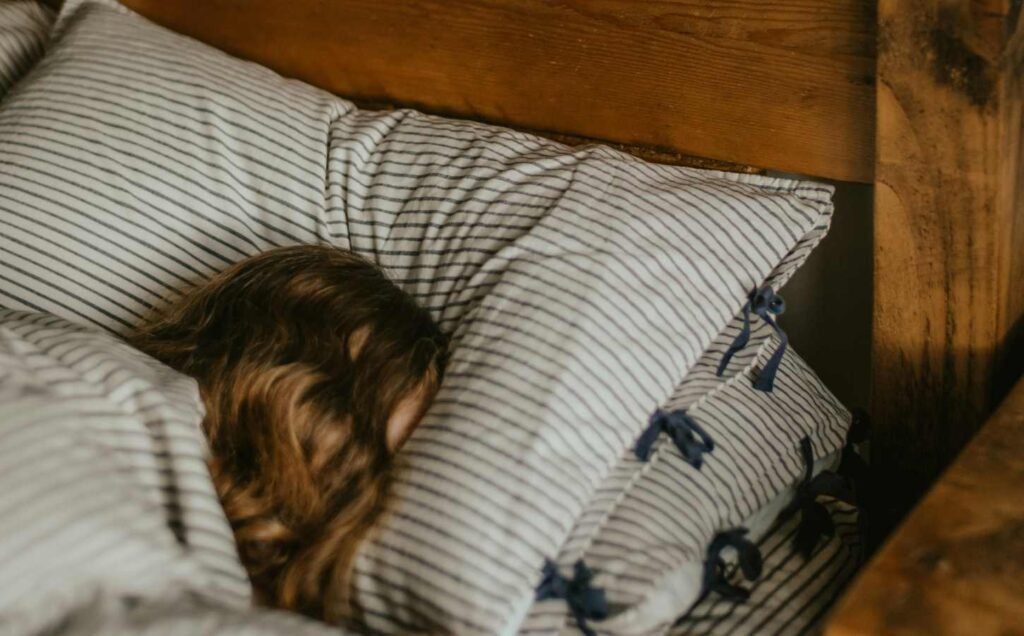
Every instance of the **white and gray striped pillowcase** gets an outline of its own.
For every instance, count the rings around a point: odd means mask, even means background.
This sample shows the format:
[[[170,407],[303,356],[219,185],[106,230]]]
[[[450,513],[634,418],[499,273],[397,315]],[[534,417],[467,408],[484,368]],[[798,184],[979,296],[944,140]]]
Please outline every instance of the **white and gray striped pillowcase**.
[[[770,336],[763,345],[742,351],[744,368],[695,402],[683,386],[666,404],[665,409],[685,408],[717,443],[714,451],[706,455],[701,470],[692,467],[663,435],[652,458],[645,464],[629,454],[620,461],[581,516],[556,560],[565,573],[581,558],[595,574],[595,586],[603,588],[617,615],[589,626],[606,635],[664,633],[674,619],[696,600],[706,548],[717,532],[748,524],[771,504],[776,512],[791,498],[804,472],[799,440],[810,438],[819,469],[843,446],[851,417],[795,352],[789,350],[780,367],[775,391],[768,395],[752,388],[753,372],[770,354],[778,343]],[[562,622],[552,623],[552,608],[538,605],[526,622],[525,631],[536,634],[560,630]],[[759,519],[761,530],[772,519]],[[565,612],[564,602],[552,604]],[[758,528],[751,528],[755,540],[759,535]]]
[[[795,517],[774,526],[757,542],[763,561],[763,573],[760,579],[750,586],[751,596],[745,601],[726,600],[716,595],[707,595],[669,627],[661,625],[644,635],[666,634],[673,636],[779,636],[814,633],[839,595],[855,574],[864,558],[857,508],[835,501],[825,503],[835,525],[835,534],[822,542],[807,561],[792,547],[800,518]],[[564,607],[554,603],[539,602],[521,627],[520,636],[579,633],[571,621],[567,621]]]
[[[4,0],[0,5],[0,101],[15,84],[43,56],[54,16],[52,11],[36,0]]]
[[[645,165],[598,148],[571,152],[527,135],[403,112],[385,116],[358,113],[335,124],[345,126],[332,149],[331,159],[345,161],[348,178],[330,191],[329,205],[346,205],[349,245],[381,262],[454,330],[456,356],[436,406],[405,453],[411,469],[400,475],[393,520],[356,566],[361,599],[374,628],[400,631],[437,618],[444,627],[485,632],[497,626],[513,627],[528,605],[541,560],[552,553],[585,499],[623,448],[629,447],[658,399],[652,391],[638,404],[626,404],[620,388],[639,385],[644,363],[631,363],[639,351],[656,366],[683,352],[686,361],[708,341],[681,352],[671,349],[687,340],[680,331],[667,339],[664,334],[694,321],[682,308],[701,302],[678,293],[689,285],[662,272],[624,271],[607,294],[633,294],[603,307],[611,325],[601,336],[662,333],[591,364],[597,370],[576,393],[592,396],[592,404],[562,409],[561,423],[529,406],[552,382],[543,378],[543,363],[566,353],[536,345],[573,343],[574,331],[549,323],[542,333],[532,321],[573,298],[574,290],[594,272],[571,261],[556,261],[565,253],[586,254],[609,236],[621,253],[637,254],[665,249],[646,227],[615,233],[614,223],[651,220],[681,234],[683,240],[736,241],[730,250],[749,251],[744,229],[721,234],[683,231],[688,196],[713,198],[730,192],[737,179],[682,170],[670,189],[657,180],[673,169]],[[799,229],[771,282],[780,285],[827,228],[827,213]],[[526,300],[513,325],[503,315],[463,314],[466,306],[478,311],[497,298],[501,302]],[[474,426],[454,430],[449,418],[467,407],[466,394],[483,401]],[[538,381],[500,375],[510,360],[527,368]],[[529,433],[530,448],[490,424],[496,420],[517,434]],[[460,353],[490,357],[460,367]],[[717,210],[712,223],[738,222],[724,210]],[[763,194],[783,184],[755,179]],[[732,309],[715,314],[720,323],[743,302],[743,290]],[[373,167],[369,175],[351,172],[360,167],[354,157]],[[445,172],[421,174],[445,158]],[[616,425],[602,419],[625,405]],[[491,254],[516,251],[496,266]],[[405,248],[405,237],[414,232],[416,249]],[[630,184],[624,191],[607,188],[608,182]],[[461,248],[458,261],[450,257],[453,244]],[[589,295],[578,294],[576,302],[595,302]],[[469,279],[466,267],[484,270]],[[494,527],[502,529],[500,537],[487,537]],[[653,314],[661,321],[641,326]],[[538,286],[531,276],[547,276]],[[709,286],[700,297],[714,297]],[[426,152],[431,161],[416,163]]]
[[[791,547],[799,522],[797,517],[777,526],[758,543],[764,562],[762,578],[751,588],[751,597],[744,602],[729,601],[713,596],[706,597],[687,613],[669,632],[670,636],[747,636],[780,636],[817,633],[828,612],[857,571],[863,559],[864,552],[858,519],[859,509],[836,501],[826,502],[835,526],[835,535],[823,542],[807,561]]]
[[[449,326],[459,323],[468,306],[486,295],[496,276],[469,280],[490,258],[513,243],[538,257],[550,257],[551,250],[590,249],[599,244],[628,255],[671,248],[700,260],[701,252],[732,252],[735,256],[723,278],[710,271],[677,273],[667,280],[663,271],[637,270],[634,282],[654,296],[681,293],[664,287],[694,282],[712,288],[728,277],[767,279],[778,288],[794,272],[829,228],[832,188],[824,184],[649,164],[599,145],[573,149],[528,134],[471,122],[449,120],[402,109],[389,113],[357,112],[333,122],[329,161],[328,220],[334,234],[349,237],[345,246],[374,258]],[[762,236],[747,236],[745,224],[758,217],[767,222]],[[684,224],[677,218],[697,210],[706,212]],[[771,217],[784,220],[784,228],[772,227]],[[720,292],[705,299],[693,299],[717,303]],[[734,312],[743,303],[729,296]]]
[[[328,122],[351,106],[306,85],[282,80],[264,68],[245,63],[223,64],[228,58],[171,33],[100,6],[87,4],[81,13],[64,14],[62,19],[86,24],[70,38],[62,38],[40,65],[38,77],[26,80],[28,90],[0,108],[0,126],[4,131],[0,170],[3,179],[4,265],[0,303],[31,306],[124,334],[156,304],[246,256],[282,244],[332,242],[323,222]]]
[[[442,396],[409,447],[390,523],[358,562],[360,597],[374,626],[387,631],[436,620],[453,631],[487,631],[507,625],[528,601],[543,558],[554,554],[592,490],[640,429],[649,410],[667,395],[753,288],[808,234],[828,224],[831,188],[817,184],[653,166],[603,148],[572,150],[520,133],[401,111],[381,114],[354,112],[345,101],[218,53],[126,14],[87,3],[67,6],[51,53],[0,112],[0,224],[0,303],[47,311],[123,333],[163,298],[246,255],[277,245],[320,242],[349,247],[374,258],[432,311],[453,334],[455,356]]]
[[[661,408],[667,410],[699,408],[709,400],[735,401],[736,410],[724,425],[729,437],[735,434],[746,438],[764,422],[762,416],[749,417],[747,400],[751,391],[752,374],[777,345],[772,329],[754,315],[748,345],[734,354],[720,376],[718,372],[719,363],[742,328],[743,316],[737,316],[708,348]],[[608,535],[621,534],[624,518],[612,516],[618,509],[629,510],[643,504],[643,499],[631,491],[635,488],[642,490],[650,478],[644,476],[645,465],[629,450],[601,484],[577,521],[556,560],[563,571],[569,571],[577,560],[585,560],[589,548],[605,539],[599,535],[608,523]],[[848,420],[848,415],[805,362],[790,349],[791,360],[784,361],[784,382],[789,388],[775,394],[774,398],[782,401],[780,412],[804,411],[803,428],[780,428],[769,420],[767,428],[775,428],[774,446],[759,436],[747,440],[750,454],[769,452],[763,457],[790,457],[790,452],[777,453],[780,448],[795,452],[803,435],[814,435],[811,424],[820,418],[820,423]],[[827,223],[807,234],[765,282],[776,289],[782,288],[828,231]],[[566,624],[565,606],[561,603],[562,619],[555,617],[559,603],[536,603],[521,628],[524,633],[539,634],[557,631]],[[613,586],[611,600],[620,607],[640,604],[654,590],[651,584],[630,580],[628,571],[623,585]],[[669,555],[647,550],[655,562],[656,578],[681,568]],[[667,460],[657,471],[685,471],[689,468],[675,449],[666,448]],[[818,441],[818,449],[830,449],[844,437],[846,426],[841,423],[833,433]],[[739,501],[737,489],[725,494],[724,508],[732,512],[750,509],[746,502]],[[664,621],[676,616],[689,604],[685,596],[671,605],[659,626],[666,629]],[[625,524],[641,528],[648,523],[658,526],[662,519],[648,519],[641,513],[631,515]],[[778,459],[767,467],[774,474],[788,474],[791,468]],[[683,517],[703,512],[685,508],[692,502],[688,497],[684,506],[668,506],[675,510],[684,510]],[[720,394],[727,383],[746,382],[736,390]],[[682,542],[693,538],[686,528],[677,527]],[[627,624],[626,629],[602,629],[606,634],[632,633]],[[647,536],[639,542],[645,545],[652,539]],[[667,491],[663,497],[670,499],[676,495]],[[669,444],[663,437],[656,445]],[[693,545],[699,552],[705,546]],[[688,565],[700,565],[698,559]]]

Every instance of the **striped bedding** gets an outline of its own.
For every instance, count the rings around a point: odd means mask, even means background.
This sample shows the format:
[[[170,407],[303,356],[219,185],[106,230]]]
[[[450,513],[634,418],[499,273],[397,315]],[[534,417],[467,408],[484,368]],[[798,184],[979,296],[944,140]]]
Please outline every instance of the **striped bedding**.
[[[752,381],[779,344],[771,328],[755,316],[747,347],[737,352],[720,372],[719,363],[744,322],[737,316],[715,340],[665,402],[663,410],[686,409],[707,428],[713,426],[724,433],[713,437],[727,450],[708,457],[722,458],[712,476],[680,489],[677,479],[693,470],[663,435],[655,442],[656,458],[665,460],[655,466],[638,460],[631,448],[600,485],[558,553],[557,564],[567,573],[579,559],[594,569],[596,585],[605,591],[614,610],[610,619],[589,625],[603,634],[663,633],[677,616],[694,601],[700,589],[699,572],[711,534],[740,524],[758,537],[775,518],[764,516],[769,509],[776,512],[792,498],[803,467],[799,449],[802,438],[811,438],[821,471],[844,443],[850,423],[850,415],[803,360],[791,348],[783,358],[775,389],[770,395],[753,389]],[[523,634],[556,633],[575,624],[563,603],[535,603],[522,625]],[[781,289],[823,237],[828,225],[810,231],[768,280],[771,285]],[[670,586],[663,581],[670,575],[677,578]]]
[[[316,623],[282,613],[252,610],[248,578],[237,557],[232,535],[207,471],[205,442],[200,431],[202,408],[195,382],[140,354],[106,332],[42,314],[0,309],[0,633],[24,636],[39,634],[203,634],[243,633],[337,634]]]
[[[557,558],[565,572],[580,558],[594,571],[594,585],[604,590],[613,612],[606,620],[587,623],[597,634],[663,634],[683,611],[695,602],[702,591],[701,576],[707,547],[717,532],[744,526],[755,541],[770,528],[781,509],[794,497],[805,470],[799,441],[808,437],[814,450],[815,472],[832,469],[845,442],[851,417],[802,359],[791,350],[785,356],[772,394],[755,391],[750,384],[755,371],[778,344],[768,336],[760,347],[744,353],[741,370],[695,401],[685,382],[666,404],[666,408],[686,408],[717,443],[698,471],[663,435],[652,458],[644,463],[631,454],[622,459],[589,504]],[[535,605],[523,631],[533,635],[559,633],[568,619],[565,602]]]
[[[691,249],[665,245],[657,235],[669,231],[687,242],[685,202],[691,178],[704,197],[731,190],[738,177],[721,177],[647,166],[600,148],[572,153],[518,133],[447,122],[413,113],[345,117],[344,142],[332,146],[332,162],[343,149],[347,161],[372,141],[373,151],[362,160],[375,168],[372,178],[354,177],[334,192],[348,204],[347,227],[352,247],[382,261],[421,300],[438,311],[444,326],[453,325],[454,353],[440,395],[405,453],[408,469],[399,476],[393,519],[357,565],[359,587],[373,629],[404,632],[424,623],[458,631],[486,633],[515,628],[528,609],[543,559],[553,557],[591,493],[640,432],[654,405],[663,401],[711,340],[709,331],[688,351],[680,328],[695,321],[686,310],[711,311],[705,287],[700,300],[690,296],[700,285],[686,278],[686,266],[667,276],[660,266],[667,259],[687,259]],[[444,139],[449,159],[444,176],[421,176],[421,166],[406,157],[423,152],[419,139]],[[712,223],[740,223],[713,240],[746,242],[740,218],[716,210]],[[827,225],[828,214],[815,214],[791,236],[793,243]],[[721,330],[746,296],[741,293],[736,304],[717,313],[715,330]],[[650,372],[666,381],[657,390],[635,392]],[[592,258],[595,243],[613,250],[615,263]],[[613,198],[606,184],[628,181],[636,185]],[[481,171],[487,177],[482,193],[464,191]],[[671,209],[662,201],[643,202],[652,192],[673,202]],[[600,294],[586,288],[599,280],[609,285]],[[781,182],[758,181],[761,188],[787,187]],[[634,337],[637,342],[615,344],[609,340]],[[462,250],[457,261],[446,256],[454,248]],[[465,270],[475,261],[480,268],[472,274]],[[463,167],[459,157],[475,159]],[[388,165],[400,161],[401,173]]]
[[[835,501],[826,504],[835,525],[835,534],[821,543],[808,560],[799,554],[791,547],[799,524],[797,519],[774,525],[757,543],[763,559],[763,575],[751,588],[751,596],[745,601],[729,601],[715,595],[707,595],[666,630],[669,636],[788,636],[817,633],[828,611],[859,568],[864,555],[857,508]],[[520,636],[556,633],[557,626],[563,634],[579,633],[571,623],[566,623],[564,609],[553,604],[538,603],[521,629]]]
[[[421,627],[465,633],[513,631],[528,611],[544,559],[555,557],[587,502],[640,432],[649,414],[693,368],[717,364],[718,342],[735,332],[736,316],[751,289],[767,281],[780,285],[829,226],[831,189],[824,184],[651,165],[603,147],[570,149],[522,133],[403,111],[376,113],[357,111],[347,102],[157,27],[106,1],[68,0],[56,28],[50,53],[0,108],[0,305],[46,312],[122,334],[154,307],[244,256],[278,245],[327,242],[370,256],[435,314],[453,338],[453,356],[441,395],[408,446],[388,523],[357,559],[357,595],[372,630],[398,633]]]
[[[0,316],[0,483],[6,496],[0,500],[0,521],[9,527],[0,532],[0,621],[11,634],[43,633],[59,622],[62,634],[336,634],[340,631],[282,613],[246,609],[244,579],[202,463],[202,441],[198,431],[200,407],[193,383],[125,346],[106,334],[46,316],[3,310]],[[760,541],[766,572],[747,603],[732,603],[710,596],[697,605],[671,630],[671,634],[795,634],[813,627],[856,567],[860,554],[854,509],[830,503],[838,532],[806,563],[789,548],[796,520],[780,525]],[[539,603],[521,633],[533,634],[555,621],[564,624],[565,608]],[[33,510],[25,510],[23,501],[34,501]]]
[[[764,574],[752,589],[750,598],[744,602],[726,601],[713,595],[704,598],[672,627],[669,636],[788,636],[818,632],[828,611],[859,568],[863,558],[863,548],[857,509],[839,502],[832,502],[827,505],[835,525],[835,535],[823,542],[808,561],[791,548],[798,524],[796,518],[777,526],[758,543],[764,562]]]
[[[2,0],[0,4],[0,100],[31,67],[43,54],[49,35],[49,28],[54,16],[52,12],[36,0]]]
[[[338,634],[338,630],[283,613],[246,609],[246,593],[229,536],[202,464],[202,441],[198,431],[200,408],[193,383],[119,343],[109,335],[47,316],[2,310],[0,318],[0,482],[5,495],[0,502],[0,568],[0,621],[9,634],[51,633],[56,624],[68,635]],[[790,549],[796,519],[776,528],[759,542],[767,574],[754,586],[751,599],[742,605],[708,596],[671,629],[671,634],[801,634],[816,625],[859,562],[856,510],[830,503],[838,532],[806,563]],[[554,621],[564,624],[564,608],[539,603],[521,633],[537,633]],[[22,502],[35,502],[28,511]]]

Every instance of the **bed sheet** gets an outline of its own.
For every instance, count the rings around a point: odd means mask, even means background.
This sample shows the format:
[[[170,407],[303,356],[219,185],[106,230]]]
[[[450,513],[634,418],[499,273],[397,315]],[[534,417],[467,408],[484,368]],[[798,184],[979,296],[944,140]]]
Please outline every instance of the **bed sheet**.
[[[17,81],[43,56],[50,27],[55,17],[53,12],[36,0],[0,0],[0,100]]]

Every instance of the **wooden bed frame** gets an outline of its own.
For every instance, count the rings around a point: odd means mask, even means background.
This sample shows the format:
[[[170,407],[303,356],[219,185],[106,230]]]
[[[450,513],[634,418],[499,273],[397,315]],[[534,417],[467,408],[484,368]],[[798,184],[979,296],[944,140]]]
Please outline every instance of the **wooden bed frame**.
[[[874,293],[872,351],[873,472],[885,495],[875,516],[885,530],[909,508],[986,419],[1019,374],[1024,363],[1024,148],[1021,142],[1024,101],[1024,25],[1020,0],[787,0],[204,0],[123,0],[128,5],[157,22],[365,104],[410,105],[423,110],[498,123],[568,139],[612,142],[655,161],[693,163],[695,155],[738,170],[753,167],[874,185]]]

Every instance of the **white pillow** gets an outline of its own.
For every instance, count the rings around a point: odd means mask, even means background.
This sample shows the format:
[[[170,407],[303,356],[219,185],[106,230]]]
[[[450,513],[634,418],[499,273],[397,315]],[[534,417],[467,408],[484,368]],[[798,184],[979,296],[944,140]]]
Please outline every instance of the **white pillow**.
[[[407,470],[400,472],[390,522],[357,562],[359,596],[373,629],[402,631],[427,623],[443,629],[484,633],[515,628],[529,606],[544,557],[552,557],[594,489],[639,432],[654,406],[664,399],[756,287],[785,260],[808,234],[819,237],[829,217],[829,206],[813,184],[649,165],[605,148],[568,149],[521,133],[401,111],[386,115],[357,113],[334,122],[329,210],[344,206],[350,246],[383,264],[453,332],[453,357],[437,402],[404,452]],[[726,279],[740,281],[724,299],[719,286]]]
[[[754,583],[745,582],[751,595],[745,600],[728,599],[716,594],[706,595],[668,628],[664,626],[646,632],[650,635],[667,633],[672,636],[699,634],[719,636],[758,636],[762,634],[796,634],[819,633],[821,624],[845,587],[857,572],[863,558],[863,538],[857,508],[836,500],[823,501],[834,525],[834,534],[822,540],[808,560],[793,547],[793,537],[799,530],[800,520],[797,516],[775,525],[756,543],[763,560],[762,576]],[[564,606],[542,600],[536,604],[518,632],[519,636],[551,636],[555,634],[580,634],[579,629],[571,620],[567,622]],[[597,629],[600,634],[616,633],[605,629]]]
[[[161,300],[244,257],[279,244],[330,240],[323,216],[328,122],[351,106],[304,84],[286,81],[258,65],[241,62],[102,3],[69,1],[60,17],[52,48],[31,76],[0,107],[2,137],[0,157],[0,212],[4,229],[0,237],[0,305],[40,309],[124,334]]]
[[[36,0],[6,0],[0,3],[0,100],[25,73],[43,56],[53,16],[52,11]]]
[[[43,310],[124,333],[159,301],[241,258],[275,245],[320,242],[349,247],[373,258],[437,315],[453,338],[452,357],[441,394],[408,447],[388,522],[357,560],[357,596],[373,629],[397,631],[425,625],[448,631],[490,632],[513,628],[528,606],[545,558],[553,557],[598,483],[636,437],[653,406],[662,402],[756,287],[793,254],[802,239],[828,225],[831,187],[813,183],[651,165],[602,147],[574,149],[503,129],[405,112],[362,113],[338,98],[227,56],[97,0],[66,5],[48,55],[0,112],[0,304]]]
[[[714,440],[715,450],[704,455],[699,470],[689,463],[665,435],[660,436],[647,463],[630,453],[623,457],[583,512],[556,560],[566,576],[580,559],[594,572],[593,586],[604,590],[610,610],[608,619],[586,622],[597,633],[622,635],[662,633],[699,598],[708,546],[716,534],[739,527],[748,529],[747,538],[756,543],[772,526],[782,509],[793,499],[806,471],[800,440],[809,439],[815,461],[814,474],[835,468],[850,426],[851,416],[798,355],[790,350],[782,360],[774,392],[766,394],[751,387],[759,368],[778,344],[772,337],[746,356],[747,367],[711,391],[696,397],[682,385],[666,403],[664,410],[684,409]],[[531,634],[558,633],[571,620],[564,600],[536,604],[522,629]]]
[[[758,544],[764,560],[763,575],[752,587],[750,597],[744,601],[730,601],[715,595],[706,596],[669,630],[670,636],[683,636],[698,633],[708,636],[760,636],[764,634],[820,634],[824,621],[845,587],[857,572],[862,562],[864,550],[858,508],[835,501],[827,501],[825,505],[834,523],[835,534],[821,543],[810,559],[806,560],[792,547],[792,538],[799,524],[797,517],[778,524]]]

